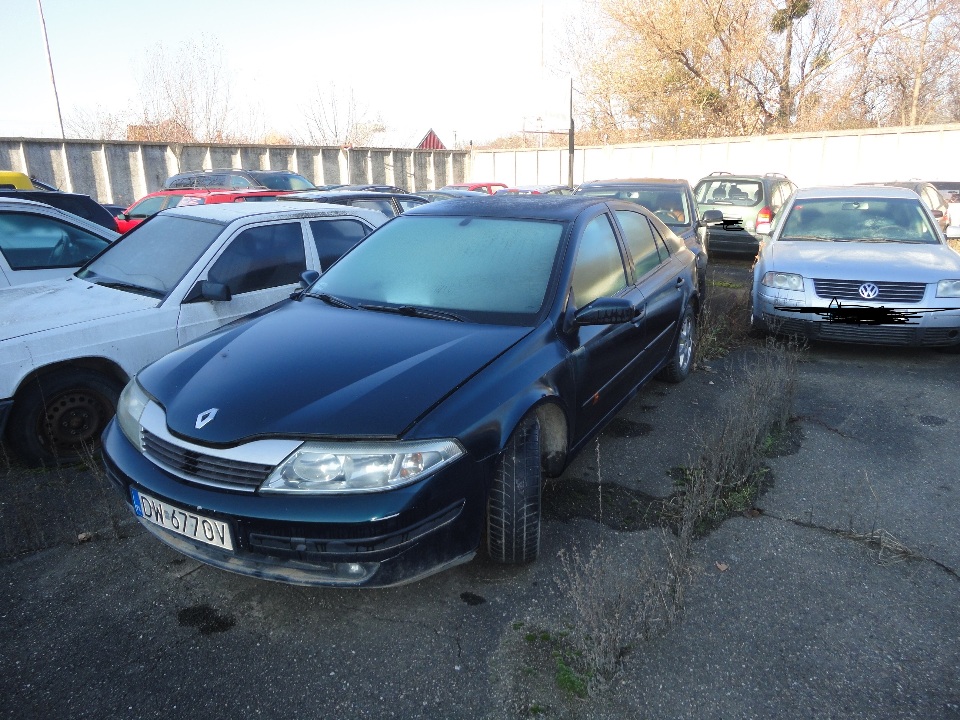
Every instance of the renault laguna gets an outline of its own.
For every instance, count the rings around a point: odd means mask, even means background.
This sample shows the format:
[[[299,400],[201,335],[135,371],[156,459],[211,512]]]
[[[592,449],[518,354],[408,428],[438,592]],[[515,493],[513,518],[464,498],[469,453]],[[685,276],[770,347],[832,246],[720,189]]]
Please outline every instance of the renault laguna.
[[[541,479],[556,475],[651,377],[681,382],[692,369],[699,306],[697,260],[693,252],[646,209],[631,203],[593,198],[527,196],[453,200],[421,206],[384,224],[320,275],[305,272],[301,289],[280,305],[205,336],[144,368],[125,388],[103,440],[107,473],[143,525],[161,540],[188,556],[225,570],[295,584],[374,587],[405,583],[471,559],[482,546],[495,562],[516,564],[534,561],[540,548]]]

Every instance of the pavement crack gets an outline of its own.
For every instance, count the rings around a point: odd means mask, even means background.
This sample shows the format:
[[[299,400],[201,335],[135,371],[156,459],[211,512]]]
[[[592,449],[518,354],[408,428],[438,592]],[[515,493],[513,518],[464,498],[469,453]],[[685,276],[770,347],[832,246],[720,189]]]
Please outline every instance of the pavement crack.
[[[817,524],[811,521],[805,521],[797,518],[781,517],[764,510],[764,516],[800,527],[816,530],[859,543],[877,551],[878,562],[883,565],[889,565],[909,560],[921,561],[933,564],[955,580],[960,582],[960,572],[946,564],[940,561],[911,549],[904,545],[885,529],[876,528],[868,532],[857,532],[850,529],[841,529]]]
[[[839,429],[830,425],[820,418],[809,415],[798,415],[794,417],[798,421],[807,421],[818,425],[846,439],[850,439],[862,442],[862,440],[856,436],[846,433]]]

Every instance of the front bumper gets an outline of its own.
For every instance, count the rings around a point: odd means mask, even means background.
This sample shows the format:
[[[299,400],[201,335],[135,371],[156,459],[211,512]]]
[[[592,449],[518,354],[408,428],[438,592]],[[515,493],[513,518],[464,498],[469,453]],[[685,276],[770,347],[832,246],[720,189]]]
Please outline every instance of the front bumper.
[[[937,312],[921,313],[915,318],[907,318],[905,322],[894,322],[875,324],[826,314],[830,301],[815,297],[805,297],[800,293],[782,293],[762,286],[755,296],[752,321],[756,328],[782,335],[793,335],[813,340],[850,343],[922,347],[945,347],[960,346],[960,308],[943,309]],[[824,311],[823,315],[785,310],[789,307],[815,307]],[[904,305],[897,308],[908,311],[925,309],[922,305]],[[883,304],[863,302],[863,305],[880,308]]]
[[[231,530],[236,550],[227,551],[175,534],[139,517],[142,524],[159,539],[185,555],[221,569],[255,577],[301,585],[353,587],[382,587],[406,583],[472,559],[479,545],[486,500],[485,466],[464,458],[416,484],[381,493],[319,496],[264,495],[234,492],[190,484],[158,467],[132,446],[113,419],[103,436],[103,456],[109,479],[133,511],[131,486],[169,504],[227,523]]]

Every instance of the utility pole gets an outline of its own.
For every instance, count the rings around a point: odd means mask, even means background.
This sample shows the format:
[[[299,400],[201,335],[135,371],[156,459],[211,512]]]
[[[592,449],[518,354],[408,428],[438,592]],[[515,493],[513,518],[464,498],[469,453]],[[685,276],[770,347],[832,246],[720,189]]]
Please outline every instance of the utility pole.
[[[54,93],[57,109],[58,118],[61,130],[62,139],[66,139],[61,111],[53,67],[52,58],[50,51],[45,21],[43,13],[41,0],[37,0],[43,35]]]
[[[573,112],[573,79],[571,76],[570,83],[570,107],[569,111],[570,119],[568,143],[569,168],[568,175],[568,187],[574,188],[574,158],[575,136],[575,130]]]

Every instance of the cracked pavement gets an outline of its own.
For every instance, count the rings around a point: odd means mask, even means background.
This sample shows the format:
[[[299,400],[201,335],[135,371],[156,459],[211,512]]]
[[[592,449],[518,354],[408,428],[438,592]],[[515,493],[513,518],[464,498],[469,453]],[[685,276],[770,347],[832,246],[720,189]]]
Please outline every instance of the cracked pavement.
[[[660,547],[659,530],[638,523],[635,531],[615,531],[589,514],[546,518],[541,559],[531,567],[505,568],[478,560],[407,587],[362,592],[293,587],[236,576],[195,563],[158,543],[127,516],[115,528],[98,516],[70,532],[93,531],[92,542],[59,545],[0,563],[0,718],[167,718],[184,713],[222,718],[530,718],[533,704],[547,718],[960,718],[960,357],[927,351],[816,345],[800,366],[794,424],[800,443],[795,453],[767,459],[774,483],[756,503],[763,512],[752,518],[735,516],[696,542],[683,618],[663,635],[633,647],[619,676],[604,691],[584,700],[567,695],[534,668],[536,650],[522,640],[525,627],[562,629],[572,616],[558,552],[598,548],[627,575]],[[665,497],[674,490],[667,471],[694,458],[695,428],[707,428],[732,387],[739,355],[735,353],[677,386],[653,382],[623,410],[616,425],[583,453],[547,495],[570,483],[592,483],[601,504],[635,496]],[[747,278],[748,263],[717,263],[725,279]],[[43,482],[40,476],[13,472],[4,483]]]

